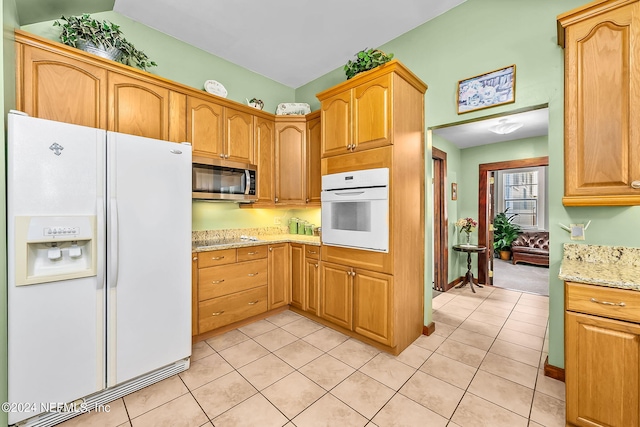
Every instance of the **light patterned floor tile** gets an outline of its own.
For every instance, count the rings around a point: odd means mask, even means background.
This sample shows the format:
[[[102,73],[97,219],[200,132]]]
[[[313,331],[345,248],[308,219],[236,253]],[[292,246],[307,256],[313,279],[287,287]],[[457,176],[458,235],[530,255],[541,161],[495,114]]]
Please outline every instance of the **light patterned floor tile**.
[[[286,325],[281,328],[297,337],[301,338],[319,330],[324,328],[324,326],[305,318],[301,318],[297,320]]]
[[[489,353],[483,361],[480,367],[480,369],[494,374],[532,389],[534,388],[538,370],[537,368],[520,362],[497,355],[493,353]]]
[[[336,347],[349,338],[345,335],[340,333],[329,328],[323,328],[304,337],[302,339],[318,348],[323,351],[327,352]]]
[[[438,348],[435,352],[474,367],[479,367],[487,352],[483,350],[458,342],[449,338],[441,345]]]
[[[282,327],[294,321],[300,320],[304,318],[302,316],[289,310],[287,310],[272,316],[265,319],[277,326]]]
[[[490,348],[493,343],[495,338],[480,334],[460,328],[459,328],[451,334],[449,338],[450,340],[454,340],[486,351]]]
[[[497,337],[498,333],[500,332],[501,326],[491,324],[473,319],[472,320],[471,316],[461,324],[459,328],[466,330],[487,336],[494,338]]]
[[[262,357],[270,353],[269,351],[257,343],[253,340],[248,340],[224,350],[218,353],[232,366],[237,369]]]
[[[539,326],[546,327],[548,320],[547,316],[541,315],[536,315],[519,312],[514,311],[509,317],[511,319],[533,324]]]
[[[466,389],[470,383],[475,374],[477,369],[463,363],[441,355],[436,353],[434,353],[423,365],[420,369],[420,371],[424,372],[462,389]]]
[[[395,359],[399,361],[416,369],[418,369],[427,359],[433,352],[416,345],[412,344],[400,353]]]
[[[450,418],[464,394],[464,390],[454,386],[437,378],[420,371],[418,371],[409,379],[399,391],[403,395],[446,418]]]
[[[378,354],[381,352],[373,347],[352,338],[347,340],[330,351],[328,353],[337,359],[356,369],[358,369]]]
[[[293,368],[276,356],[272,354],[269,354],[264,357],[248,364],[238,369],[238,372],[253,385],[256,389],[261,390],[278,381],[293,372]]]
[[[540,358],[541,352],[506,341],[497,339],[489,350],[489,352],[533,366],[537,366]]]
[[[182,396],[131,420],[132,426],[137,427],[177,426],[192,427],[199,427],[208,422],[208,418],[191,394],[186,394]]]
[[[278,327],[276,325],[266,320],[261,320],[238,328],[240,331],[251,338],[253,338],[262,334],[270,331]]]
[[[438,335],[444,337],[448,337],[451,333],[457,329],[457,327],[449,325],[445,324],[447,323],[438,322],[433,333],[433,334]]]
[[[513,330],[527,334],[536,336],[542,338],[544,338],[546,332],[546,328],[544,326],[540,326],[529,323],[523,322],[509,318],[505,324],[504,328]]]
[[[446,305],[442,310],[433,311],[433,315],[432,317],[434,322],[436,322],[436,329],[438,323],[443,323],[453,327],[458,327],[467,317],[462,317],[449,314],[445,311]]]
[[[489,313],[484,313],[477,310],[468,317],[468,320],[473,320],[491,325],[497,326],[501,328],[504,324],[508,318],[508,314],[503,316],[504,315],[497,315]]]
[[[536,385],[536,392],[539,392],[563,401],[566,399],[566,394],[565,383],[561,381],[545,376],[543,369],[538,369],[538,375]]]
[[[486,400],[518,414],[528,419],[531,408],[533,397],[533,389],[521,385],[480,369],[476,374],[468,389],[469,392],[481,397]]]
[[[528,422],[527,418],[521,416],[470,393],[466,393],[455,412],[451,420],[462,427],[527,427]]]
[[[140,415],[166,403],[190,391],[188,389],[178,375],[175,375],[157,383],[151,385],[124,397],[124,401],[127,409],[128,416],[134,418]]]
[[[206,341],[200,341],[192,346],[191,363],[202,358],[210,355],[215,352]]]
[[[326,390],[330,390],[354,372],[355,369],[327,354],[325,354],[299,369],[299,372],[318,384]]]
[[[345,404],[331,394],[326,394],[312,405],[291,421],[298,427],[324,427],[347,426],[357,427],[366,425],[368,420],[356,411]]]
[[[401,394],[396,394],[381,410],[372,420],[378,427],[446,427],[448,420],[440,415],[424,407]]]
[[[514,312],[529,314],[544,317],[548,317],[549,311],[548,307],[543,307],[537,306],[533,307],[525,303],[519,302],[514,308]]]
[[[422,335],[415,340],[412,344],[423,348],[431,351],[435,351],[446,339],[446,337],[434,334],[428,336]],[[436,329],[439,327],[436,325]]]
[[[249,426],[272,427],[280,427],[287,423],[287,418],[264,397],[260,394],[256,394],[213,420],[214,427],[228,427]]]
[[[398,390],[413,374],[417,370],[396,360],[391,356],[384,353],[380,353],[374,358],[362,367],[360,371],[394,390]]]
[[[544,339],[538,336],[530,335],[522,332],[516,331],[511,329],[503,328],[500,332],[497,338],[501,340],[507,341],[516,344],[538,351],[542,351]]]
[[[360,372],[356,371],[332,390],[331,393],[336,397],[370,420],[391,398],[395,393],[395,391],[366,375]]]
[[[531,420],[543,425],[546,427],[564,427],[566,415],[565,408],[565,402],[542,393],[535,391],[533,405],[531,412]]]
[[[245,379],[238,373],[238,372],[234,371],[193,391],[192,393],[198,403],[203,409],[208,417],[212,419],[216,417],[240,403],[257,393],[256,389]]]
[[[225,349],[233,346],[250,339],[247,335],[243,334],[240,330],[235,329],[220,335],[216,336],[207,340],[207,343],[215,350],[219,352]]]
[[[322,351],[308,343],[302,340],[298,340],[277,350],[272,354],[274,354],[296,369],[298,369],[303,366],[322,355]]]
[[[289,419],[293,418],[321,397],[327,392],[324,389],[303,375],[296,371],[263,390],[262,394]]]
[[[228,373],[232,371],[233,367],[228,363],[218,354],[213,354],[190,364],[190,369],[179,374],[181,378],[189,389],[193,390]]]
[[[280,328],[278,328],[267,332],[254,338],[254,341],[261,345],[271,352],[275,351],[297,340],[298,338],[290,333]]]

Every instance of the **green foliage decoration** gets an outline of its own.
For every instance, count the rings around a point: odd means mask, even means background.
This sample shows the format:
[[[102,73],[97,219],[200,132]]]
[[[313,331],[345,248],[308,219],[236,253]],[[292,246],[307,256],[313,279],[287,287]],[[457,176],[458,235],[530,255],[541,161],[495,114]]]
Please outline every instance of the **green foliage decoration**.
[[[366,48],[355,55],[356,59],[355,61],[349,60],[344,67],[344,70],[348,79],[350,79],[359,73],[370,70],[390,61],[394,57],[393,53],[387,54],[377,49],[368,49]]]
[[[93,43],[96,47],[105,49],[114,48],[120,50],[121,54],[117,61],[127,65],[134,66],[146,71],[150,67],[158,65],[153,61],[151,61],[145,53],[135,48],[134,45],[125,39],[119,26],[106,20],[101,22],[93,18],[88,14],[83,14],[80,16],[61,16],[60,20],[56,20],[52,25],[61,27],[60,41],[68,46],[77,47],[79,41],[89,42]]]
[[[512,243],[522,231],[521,227],[519,225],[512,222],[516,214],[507,215],[508,207],[504,212],[498,213],[495,217],[493,222],[494,230],[494,250],[499,251],[510,251]]]

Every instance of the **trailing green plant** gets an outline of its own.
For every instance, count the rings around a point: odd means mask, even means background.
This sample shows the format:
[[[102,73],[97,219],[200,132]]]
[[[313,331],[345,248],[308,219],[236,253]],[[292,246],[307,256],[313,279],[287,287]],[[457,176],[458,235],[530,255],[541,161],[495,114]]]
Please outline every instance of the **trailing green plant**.
[[[507,251],[511,249],[511,244],[518,236],[522,231],[521,227],[517,224],[513,224],[513,219],[518,215],[516,214],[507,215],[508,207],[504,212],[498,213],[494,218],[493,224],[494,230],[494,250],[499,251]]]
[[[136,66],[145,71],[148,67],[157,66],[155,62],[150,60],[145,53],[135,48],[134,45],[125,39],[119,26],[106,20],[101,22],[93,18],[88,14],[83,14],[80,16],[61,16],[60,21],[56,20],[52,25],[61,27],[60,41],[65,44],[77,48],[78,41],[90,42],[99,48],[116,48],[122,52],[117,61],[130,66]]]
[[[356,74],[373,69],[389,61],[394,57],[393,53],[387,54],[377,49],[368,49],[366,48],[355,55],[356,59],[355,61],[349,60],[344,68],[347,78],[347,80],[355,76]]]

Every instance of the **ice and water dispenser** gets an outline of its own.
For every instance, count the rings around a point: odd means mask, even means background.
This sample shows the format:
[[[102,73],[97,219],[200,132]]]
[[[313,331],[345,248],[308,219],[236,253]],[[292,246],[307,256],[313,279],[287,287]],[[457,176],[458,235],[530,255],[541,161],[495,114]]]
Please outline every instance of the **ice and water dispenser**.
[[[15,226],[16,286],[27,285],[92,276],[96,275],[97,255],[96,216],[21,216],[15,218]]]

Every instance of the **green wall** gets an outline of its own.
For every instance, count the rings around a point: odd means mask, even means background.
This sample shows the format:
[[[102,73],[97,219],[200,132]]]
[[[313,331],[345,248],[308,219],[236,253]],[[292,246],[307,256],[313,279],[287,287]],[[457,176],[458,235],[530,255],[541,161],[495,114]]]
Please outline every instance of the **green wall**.
[[[0,58],[2,58],[2,85],[0,89],[0,101],[2,105],[0,109],[4,114],[4,119],[0,121],[0,133],[3,137],[3,141],[6,141],[6,114],[10,109],[15,108],[15,51],[13,35],[13,31],[18,25],[18,19],[16,5],[16,0],[4,0],[2,6],[3,36]],[[7,294],[6,245],[7,238],[6,229],[6,200],[4,190],[0,199],[0,235],[5,243],[0,246],[0,401],[4,402],[8,401],[7,392],[7,302],[6,298]],[[6,142],[0,152],[0,188],[5,188],[6,171],[5,164]],[[0,410],[0,425],[7,425],[7,414]]]
[[[254,97],[264,100],[265,110],[274,113],[279,103],[295,101],[295,91],[291,88],[229,62],[130,19],[113,11],[91,14],[98,20],[106,19],[120,26],[126,38],[158,64],[158,66],[149,69],[150,73],[202,90],[205,80],[215,80],[223,84],[228,92],[227,98],[244,104],[246,100]],[[60,28],[52,26],[53,20],[20,27],[21,29],[52,40],[59,41]]]
[[[486,0],[468,0],[456,8],[380,47],[384,52],[391,52],[429,85],[425,100],[427,128],[543,104],[549,104],[549,129],[546,152],[549,156],[549,219],[551,244],[550,253],[550,330],[549,363],[559,367],[564,367],[563,283],[557,278],[562,255],[562,245],[570,241],[568,235],[558,224],[593,220],[584,240],[586,244],[640,246],[640,207],[587,207],[565,208],[562,203],[564,172],[563,141],[563,72],[563,50],[557,44],[556,15],[585,4],[586,0],[550,0],[530,1]],[[456,112],[456,88],[459,80],[507,66],[516,63],[516,103],[468,113],[460,117]],[[460,154],[460,167],[450,166],[448,175],[451,183],[455,173],[459,186],[459,204],[448,212],[450,222],[462,216],[477,216],[477,176],[467,179],[468,168],[480,163],[504,160],[503,152],[487,146]],[[345,80],[341,70],[336,70],[296,90],[297,102],[308,102],[317,107],[316,93]],[[530,149],[532,155],[545,155],[539,143]],[[426,264],[431,265],[431,254],[428,250]],[[434,138],[434,144],[439,147],[444,143]],[[425,301],[425,307],[430,308],[430,301]]]

